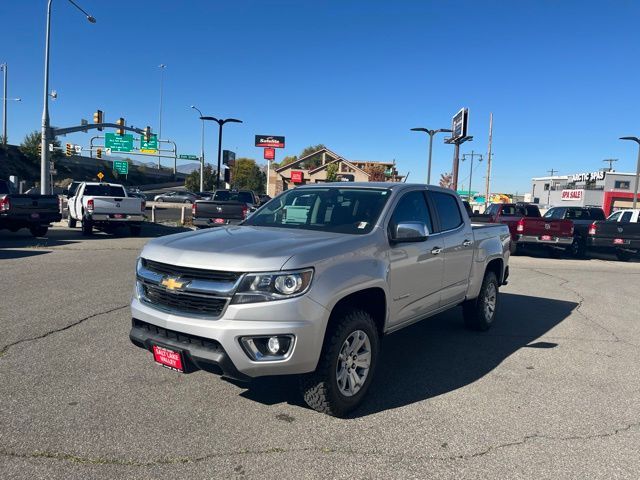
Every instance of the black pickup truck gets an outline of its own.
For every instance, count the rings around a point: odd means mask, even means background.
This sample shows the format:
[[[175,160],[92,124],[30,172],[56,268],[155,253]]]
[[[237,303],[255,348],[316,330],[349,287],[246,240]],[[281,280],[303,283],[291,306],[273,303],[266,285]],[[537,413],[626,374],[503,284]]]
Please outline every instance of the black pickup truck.
[[[594,250],[615,253],[619,260],[624,261],[628,261],[634,256],[640,256],[640,209],[634,210],[621,210],[613,213],[604,221],[596,221],[591,224],[588,231],[588,239],[587,243],[589,248]]]
[[[599,207],[590,207],[568,206],[566,207],[553,207],[544,214],[544,219],[567,219],[572,221],[574,226],[573,243],[567,247],[567,251],[575,258],[585,258],[587,251],[587,242],[589,229],[593,222],[597,221],[606,220],[605,212]]]
[[[199,200],[193,203],[192,209],[193,225],[199,228],[213,227],[238,224],[245,220],[249,214],[255,210],[260,203],[253,191],[245,190],[217,190],[211,200]]]
[[[0,180],[0,229],[6,229],[15,232],[22,228],[28,228],[32,235],[38,237],[45,236],[51,223],[56,222],[61,220],[61,216],[58,197],[54,195],[26,194],[19,194],[15,192],[10,182],[4,180]]]

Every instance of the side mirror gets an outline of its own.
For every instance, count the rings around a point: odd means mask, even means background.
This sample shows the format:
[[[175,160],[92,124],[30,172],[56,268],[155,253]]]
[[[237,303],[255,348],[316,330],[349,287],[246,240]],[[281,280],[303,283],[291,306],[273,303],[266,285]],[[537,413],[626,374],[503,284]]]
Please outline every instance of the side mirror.
[[[396,225],[394,230],[391,235],[391,241],[395,243],[410,242],[420,242],[424,241],[428,238],[429,232],[426,224],[419,222],[401,222]]]

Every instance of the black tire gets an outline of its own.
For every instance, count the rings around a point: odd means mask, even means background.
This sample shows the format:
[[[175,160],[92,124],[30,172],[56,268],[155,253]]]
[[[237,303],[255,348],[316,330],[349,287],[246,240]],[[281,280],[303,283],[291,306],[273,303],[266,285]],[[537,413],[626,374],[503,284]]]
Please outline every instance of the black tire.
[[[75,228],[77,224],[77,220],[73,218],[72,217],[69,212],[67,215],[67,224],[69,228]]]
[[[48,231],[48,226],[46,225],[37,225],[39,226],[34,226],[30,227],[30,232],[32,236],[37,237],[45,237]]]
[[[582,259],[586,257],[586,245],[585,241],[582,237],[576,236],[573,240],[572,244],[567,248],[567,252],[573,257],[578,259]]]
[[[143,228],[139,225],[133,225],[129,227],[131,236],[135,237],[139,237],[141,234],[141,228]]]
[[[337,318],[333,328],[328,331],[316,371],[302,376],[300,380],[300,389],[305,402],[313,409],[319,412],[338,417],[342,417],[357,407],[365,396],[373,378],[377,362],[379,349],[379,337],[375,324],[371,315],[361,310],[350,310],[343,313]],[[349,346],[348,340],[353,335],[361,335],[356,332],[363,332],[369,340],[370,352],[370,360],[369,367],[361,387],[350,396],[346,395],[342,392],[338,382],[338,368],[342,366],[342,372],[347,367],[344,361],[339,365],[339,357],[344,348]],[[348,376],[345,372],[344,382],[346,386]],[[359,368],[361,375],[363,370]],[[360,353],[359,349],[356,354]]]
[[[88,236],[92,235],[93,231],[93,226],[91,221],[87,220],[83,220],[82,223],[82,233],[84,236]]]
[[[619,261],[627,262],[628,261],[632,258],[632,253],[620,250],[619,250],[616,251],[616,256]]]
[[[488,270],[485,274],[480,292],[477,298],[463,303],[463,314],[465,325],[468,329],[479,331],[485,331],[489,329],[495,320],[499,303],[499,284],[495,273]],[[491,299],[493,296],[493,309],[487,304]]]
[[[187,199],[182,203],[188,204],[192,204],[193,202],[191,200]]]
[[[162,198],[158,198],[156,201],[156,202],[163,203],[164,201],[164,199]]]
[[[510,254],[515,256],[518,255],[522,254],[522,245],[517,243],[512,240],[510,240],[510,246],[509,248]]]

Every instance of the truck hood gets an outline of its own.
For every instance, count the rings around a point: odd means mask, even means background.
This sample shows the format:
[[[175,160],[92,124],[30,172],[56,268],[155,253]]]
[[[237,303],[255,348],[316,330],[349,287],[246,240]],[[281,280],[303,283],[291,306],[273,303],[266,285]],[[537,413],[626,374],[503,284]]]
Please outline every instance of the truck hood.
[[[243,272],[272,271],[280,270],[289,259],[296,255],[304,254],[313,250],[326,252],[330,256],[339,243],[348,243],[353,236],[348,235],[297,229],[257,227],[249,226],[230,226],[182,233],[158,238],[148,242],[140,255],[144,258],[174,265],[215,270]]]

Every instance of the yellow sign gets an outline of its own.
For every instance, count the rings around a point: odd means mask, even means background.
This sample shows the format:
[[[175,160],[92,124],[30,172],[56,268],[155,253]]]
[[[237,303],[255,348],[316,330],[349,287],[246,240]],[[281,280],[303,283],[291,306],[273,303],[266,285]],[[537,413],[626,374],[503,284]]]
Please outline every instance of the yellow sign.
[[[141,149],[140,151],[141,153],[150,154],[156,154],[157,152],[157,150],[153,149]]]
[[[101,182],[104,177],[104,174],[101,172],[100,171],[97,175],[97,177],[98,177]]]
[[[187,282],[182,282],[175,278],[170,277],[166,277],[168,278],[164,278],[161,282],[161,285],[165,286],[168,290],[175,290],[180,289],[184,286],[185,286]]]

